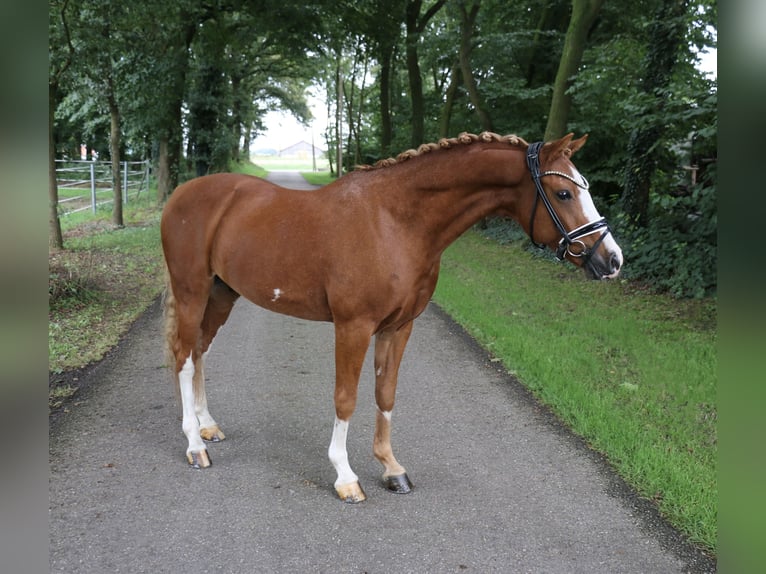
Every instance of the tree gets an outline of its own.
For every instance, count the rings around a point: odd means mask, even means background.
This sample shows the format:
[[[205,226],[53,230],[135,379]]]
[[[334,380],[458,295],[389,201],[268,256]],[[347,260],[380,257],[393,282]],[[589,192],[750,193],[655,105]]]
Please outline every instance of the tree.
[[[572,13],[565,39],[564,46],[554,84],[552,98],[544,138],[545,142],[565,136],[572,100],[569,90],[572,77],[576,75],[582,59],[588,34],[604,1],[602,0],[572,0]]]
[[[120,175],[121,135],[120,87],[126,84],[121,72],[129,65],[128,56],[131,52],[124,42],[123,29],[130,17],[130,10],[122,4],[106,3],[94,0],[79,0],[71,6],[72,10],[67,19],[67,27],[74,52],[70,65],[67,70],[71,86],[67,97],[70,107],[75,99],[82,103],[81,108],[99,111],[100,120],[108,123],[108,149],[112,167],[113,208],[112,213],[113,224],[123,227],[122,198],[122,183]],[[82,110],[73,110],[74,115],[81,114]]]
[[[658,147],[656,143],[662,134],[663,126],[660,113],[665,106],[669,96],[665,89],[669,83],[685,36],[686,24],[685,16],[687,11],[688,0],[663,0],[651,24],[648,50],[644,61],[641,90],[646,97],[645,107],[636,127],[631,133],[627,149],[628,154],[622,200],[622,206],[629,219],[640,227],[645,227],[648,222],[648,212],[651,181],[657,162]]]
[[[447,0],[436,0],[421,16],[422,0],[407,0],[405,12],[406,38],[405,47],[411,106],[411,147],[417,147],[424,142],[425,127],[424,110],[423,85],[418,56],[418,46],[421,36],[429,21],[441,8]]]
[[[374,0],[371,17],[366,19],[365,32],[368,37],[379,68],[378,77],[378,109],[380,121],[379,146],[379,156],[388,157],[392,152],[391,147],[393,135],[393,119],[391,111],[391,101],[392,79],[394,71],[394,58],[397,46],[401,36],[400,30],[404,11],[404,5],[403,0]]]
[[[204,14],[203,8],[193,1],[178,1],[171,3],[159,3],[155,0],[142,0],[141,9],[135,16],[136,24],[131,30],[132,45],[139,47],[134,56],[134,71],[135,77],[131,83],[145,88],[134,92],[128,100],[129,105],[125,115],[131,126],[156,144],[157,182],[157,202],[162,205],[180,181],[183,132],[183,107],[189,67],[189,56],[190,48]],[[154,15],[161,10],[163,18],[159,21]]]
[[[59,97],[59,88],[63,78],[72,61],[74,51],[69,33],[67,9],[69,0],[64,0],[60,2],[50,2],[51,12],[49,22],[49,36],[51,47],[50,54],[49,77],[48,112],[48,126],[49,148],[48,152],[49,176],[49,247],[53,249],[64,249],[63,238],[58,211],[58,188],[56,170],[56,162],[55,112]]]
[[[82,63],[80,71],[94,88],[95,95],[106,99],[110,127],[109,136],[109,147],[111,163],[113,199],[112,222],[119,227],[123,227],[122,179],[120,175],[121,119],[118,97],[118,86],[122,85],[120,70],[126,62],[122,56],[125,52],[120,33],[120,26],[125,24],[125,13],[122,6],[118,4],[85,1],[79,13],[77,31],[83,49],[78,50],[78,58]]]
[[[472,0],[468,2],[463,0],[459,1],[461,35],[459,57],[459,65],[462,78],[483,130],[494,131],[489,112],[479,91],[471,66],[471,58],[473,35],[476,22],[476,18],[480,8],[481,0]]]

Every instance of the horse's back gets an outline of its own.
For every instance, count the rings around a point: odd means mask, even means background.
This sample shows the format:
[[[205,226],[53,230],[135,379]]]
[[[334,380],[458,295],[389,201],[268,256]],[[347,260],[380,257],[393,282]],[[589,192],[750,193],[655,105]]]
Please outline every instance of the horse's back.
[[[197,221],[210,219],[220,215],[221,209],[225,209],[236,194],[241,193],[252,196],[268,196],[274,194],[279,187],[266,180],[257,177],[231,173],[222,173],[203,176],[190,180],[178,186],[169,199],[163,212],[163,220],[166,225],[176,224],[181,219],[192,217]]]

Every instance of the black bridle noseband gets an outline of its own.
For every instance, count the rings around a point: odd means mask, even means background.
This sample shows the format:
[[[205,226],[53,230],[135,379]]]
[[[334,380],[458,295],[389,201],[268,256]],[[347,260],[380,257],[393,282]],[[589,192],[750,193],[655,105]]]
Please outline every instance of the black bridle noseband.
[[[557,229],[562,236],[555,254],[558,260],[563,260],[567,253],[573,257],[583,257],[583,265],[587,264],[593,253],[611,231],[605,218],[590,222],[571,231],[567,232],[555,211],[541,184],[540,178],[547,175],[556,175],[567,179],[586,191],[589,186],[587,180],[583,177],[581,182],[575,180],[572,176],[562,172],[552,171],[540,172],[539,152],[545,142],[537,142],[530,145],[527,152],[526,160],[536,188],[535,200],[530,220],[529,233],[531,241],[535,246],[544,249],[546,245],[535,242],[534,237],[534,222],[538,199],[542,200]],[[579,239],[602,229],[605,229],[590,249]],[[574,245],[579,246],[575,252],[570,248]]]

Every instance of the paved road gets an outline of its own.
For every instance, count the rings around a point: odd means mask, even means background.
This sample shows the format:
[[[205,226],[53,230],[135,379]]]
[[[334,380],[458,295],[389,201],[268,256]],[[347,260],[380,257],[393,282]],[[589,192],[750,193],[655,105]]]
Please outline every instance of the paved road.
[[[304,572],[383,573],[678,573],[715,571],[715,565],[688,546],[612,474],[599,458],[566,431],[433,304],[417,322],[402,365],[393,437],[396,453],[416,485],[412,495],[389,494],[379,482],[380,466],[370,453],[374,420],[371,355],[366,363],[348,443],[352,465],[369,496],[365,504],[343,505],[333,493],[334,470],[325,456],[332,430],[333,331],[331,324],[307,322],[273,314],[241,300],[211,348],[207,372],[210,407],[228,438],[210,449],[213,467],[199,472],[186,467],[178,404],[162,361],[160,308],[157,302],[134,326],[121,346],[87,374],[77,402],[51,424],[50,444],[50,572],[119,573],[300,573]]]

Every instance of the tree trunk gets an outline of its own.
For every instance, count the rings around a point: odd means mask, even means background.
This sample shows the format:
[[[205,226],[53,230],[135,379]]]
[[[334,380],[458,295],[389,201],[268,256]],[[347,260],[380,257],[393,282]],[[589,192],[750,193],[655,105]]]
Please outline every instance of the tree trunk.
[[[644,64],[642,91],[653,96],[653,100],[643,115],[647,117],[661,117],[665,102],[664,88],[670,81],[679,50],[684,41],[686,23],[683,17],[686,13],[688,0],[663,0],[650,28],[649,45]],[[644,228],[648,222],[648,210],[652,176],[657,166],[656,142],[663,135],[664,127],[661,119],[653,123],[641,125],[632,131],[627,148],[628,155],[622,201],[623,210],[636,225]]]
[[[459,61],[456,60],[452,66],[450,74],[450,82],[445,93],[445,102],[442,108],[439,130],[439,138],[445,138],[450,137],[450,126],[452,111],[457,94],[460,81],[460,68]]]
[[[120,164],[120,120],[119,111],[113,95],[108,96],[110,115],[110,149],[112,169],[112,182],[114,198],[112,217],[113,223],[119,227],[124,227],[123,216],[122,187]]]
[[[382,46],[380,54],[380,83],[379,102],[381,122],[380,143],[380,153],[382,158],[387,158],[390,154],[393,134],[391,110],[391,76],[393,45],[389,46]]]
[[[461,37],[459,57],[460,67],[464,84],[468,92],[470,100],[474,107],[483,131],[494,131],[491,118],[479,90],[471,68],[470,57],[472,49],[472,39],[476,19],[480,6],[480,0],[472,0],[469,11],[467,11],[465,2],[460,2],[461,24]]]
[[[571,79],[577,72],[582,60],[588,34],[603,3],[603,0],[572,0],[572,13],[565,39],[564,47],[555,80],[550,110],[544,137],[545,142],[559,138],[565,135],[571,107],[571,95],[567,93]]]
[[[424,141],[424,102],[421,73],[419,63],[417,46],[419,41],[420,35],[418,28],[418,20],[421,4],[421,0],[412,0],[407,4],[406,15],[406,59],[411,106],[411,147],[416,148]]]
[[[342,55],[339,53],[336,66],[336,83],[337,95],[335,121],[336,145],[336,169],[337,177],[343,176],[343,136],[342,132],[343,118],[343,99],[344,95],[343,82],[343,75],[341,67]]]
[[[420,12],[422,5],[422,0],[408,0],[405,13],[406,31],[406,57],[412,113],[411,120],[412,127],[411,138],[411,144],[414,149],[424,142],[425,136],[425,108],[422,83],[417,46],[421,35],[428,22],[441,8],[447,0],[436,0],[421,17]]]
[[[159,145],[157,180],[158,191],[157,198],[158,204],[161,205],[168,199],[170,191],[170,168],[168,150],[169,145],[167,136],[160,138]]]
[[[56,98],[57,88],[55,84],[49,82],[49,114],[48,119],[49,141],[48,164],[49,162],[49,248],[55,250],[63,249],[63,238],[58,211],[58,194],[55,158],[56,154],[54,126],[54,120],[56,105]]]
[[[231,155],[234,162],[239,163],[241,159],[241,153],[240,155],[241,146],[243,119],[243,112],[241,102],[241,86],[242,82],[239,73],[232,73],[230,77],[230,83],[232,91],[232,112],[230,120],[231,124],[232,136]]]
[[[364,103],[366,100],[366,81],[369,64],[369,57],[366,51],[364,51],[360,48],[361,56],[364,60],[363,68],[361,78],[361,84],[359,88],[358,104],[355,117],[351,117],[351,111],[349,108],[349,126],[353,124],[355,164],[362,164],[361,147],[362,117],[364,110]]]

